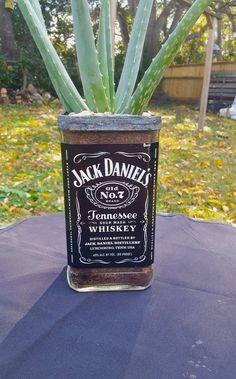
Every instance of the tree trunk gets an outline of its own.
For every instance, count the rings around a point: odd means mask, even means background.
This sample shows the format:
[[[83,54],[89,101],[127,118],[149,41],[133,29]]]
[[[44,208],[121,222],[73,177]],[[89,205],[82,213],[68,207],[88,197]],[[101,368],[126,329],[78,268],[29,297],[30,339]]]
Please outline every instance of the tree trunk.
[[[27,69],[25,67],[23,70],[23,78],[22,82],[23,82],[22,86],[22,90],[25,91],[27,87],[28,81]]]
[[[157,3],[158,2],[154,1],[153,8],[151,14],[148,28],[144,46],[144,55],[143,53],[144,61],[144,70],[148,67],[152,59],[157,53],[160,49],[161,45],[168,36],[170,32],[170,29],[173,23],[176,25],[182,14],[182,12],[178,11],[175,12],[175,16],[173,16],[173,20],[171,25],[168,25],[169,21],[168,18],[173,10],[179,9],[176,0],[169,0],[168,2],[164,2],[161,13],[157,17]]]
[[[0,26],[1,24],[0,31],[0,51],[3,55],[7,63],[12,63],[16,61],[17,53],[15,41],[13,31],[11,18],[11,14],[9,10],[5,8],[5,2],[4,0],[0,0]]]
[[[154,2],[150,17],[149,23],[146,36],[144,45],[143,54],[142,71],[144,71],[149,65],[152,59],[156,54],[158,51],[160,47],[159,39],[159,35],[157,30],[158,26],[157,19],[157,14],[156,3]]]
[[[125,50],[126,51],[127,51],[129,40],[129,32],[126,18],[125,9],[120,6],[118,2],[117,17],[117,21],[118,19],[120,29],[123,42]]]
[[[139,3],[139,0],[128,0],[128,3],[129,7],[132,17],[135,17],[137,7]]]

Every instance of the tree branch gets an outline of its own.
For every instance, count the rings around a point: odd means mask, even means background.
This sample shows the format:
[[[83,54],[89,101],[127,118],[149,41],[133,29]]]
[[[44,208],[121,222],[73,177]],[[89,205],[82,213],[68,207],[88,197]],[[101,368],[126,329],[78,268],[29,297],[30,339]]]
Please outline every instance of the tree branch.
[[[182,16],[184,12],[184,11],[183,7],[181,7],[177,5],[177,8],[173,18],[172,23],[168,31],[168,34],[171,34],[173,32]]]
[[[188,36],[187,38],[186,36],[185,42],[189,41],[189,40],[201,37],[208,28],[208,24],[206,23],[200,30],[189,35]]]

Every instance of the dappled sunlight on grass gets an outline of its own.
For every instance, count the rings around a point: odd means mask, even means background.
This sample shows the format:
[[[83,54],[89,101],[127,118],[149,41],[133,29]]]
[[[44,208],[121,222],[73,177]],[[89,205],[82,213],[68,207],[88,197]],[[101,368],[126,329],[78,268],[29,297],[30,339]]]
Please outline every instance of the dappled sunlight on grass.
[[[214,114],[207,114],[205,131],[200,134],[197,130],[198,112],[189,107],[171,106],[150,109],[163,116],[163,123],[164,127],[161,132],[158,201],[158,212],[180,213],[199,218],[230,223],[236,223],[235,207],[236,157],[235,149],[236,143],[235,131],[236,121],[222,119]],[[0,107],[0,143],[1,153],[0,162],[1,166],[0,189],[0,224],[12,222],[33,215],[64,211],[60,154],[59,133],[57,129],[57,114],[59,110],[46,107],[33,107],[19,105]]]

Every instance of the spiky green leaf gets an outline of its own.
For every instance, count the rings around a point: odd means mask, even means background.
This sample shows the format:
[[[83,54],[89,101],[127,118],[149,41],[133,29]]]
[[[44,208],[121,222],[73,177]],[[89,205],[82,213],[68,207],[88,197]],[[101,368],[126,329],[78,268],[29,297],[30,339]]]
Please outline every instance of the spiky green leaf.
[[[114,64],[112,54],[111,28],[110,11],[110,0],[103,0],[101,5],[99,22],[98,41],[98,58],[100,66],[100,70],[102,74],[102,78],[109,104],[109,110],[113,112],[114,98]]]
[[[67,112],[69,112],[73,111],[73,110],[67,100],[64,96],[63,92],[61,92],[61,89],[59,85],[55,79],[52,79],[52,82],[56,92],[64,108]],[[47,31],[44,18],[42,12],[39,0],[31,0],[31,4],[42,26],[46,32],[47,34]],[[50,69],[48,66],[47,62],[45,62],[45,65],[48,71],[50,71]]]
[[[48,35],[47,35],[45,26],[43,26],[29,0],[17,0],[18,5],[25,20],[27,24],[44,61],[50,77],[54,85],[58,95],[60,99],[68,111],[80,112],[88,108],[76,89],[69,76],[50,40]]]
[[[213,0],[196,0],[182,19],[174,31],[170,36],[152,62],[142,79],[132,97],[128,105],[122,109],[122,113],[141,114],[148,103],[155,89],[159,83],[168,67],[177,53],[181,45],[200,16],[212,1]]]
[[[125,61],[117,91],[116,95],[115,104],[115,109],[118,114],[127,104],[130,100],[134,89],[138,74],[146,33],[151,12],[153,4],[153,0],[140,0],[139,4],[135,18]]]
[[[31,0],[31,4],[42,25],[46,30],[45,22],[42,12],[41,7],[39,1],[40,0]]]
[[[103,84],[102,77],[99,66],[97,50],[96,50],[92,26],[87,0],[72,0],[72,10],[74,29],[74,33],[76,42],[78,63],[79,63],[80,74],[86,100],[91,110],[98,112],[103,112],[108,110],[108,100],[106,96],[105,88]]]

